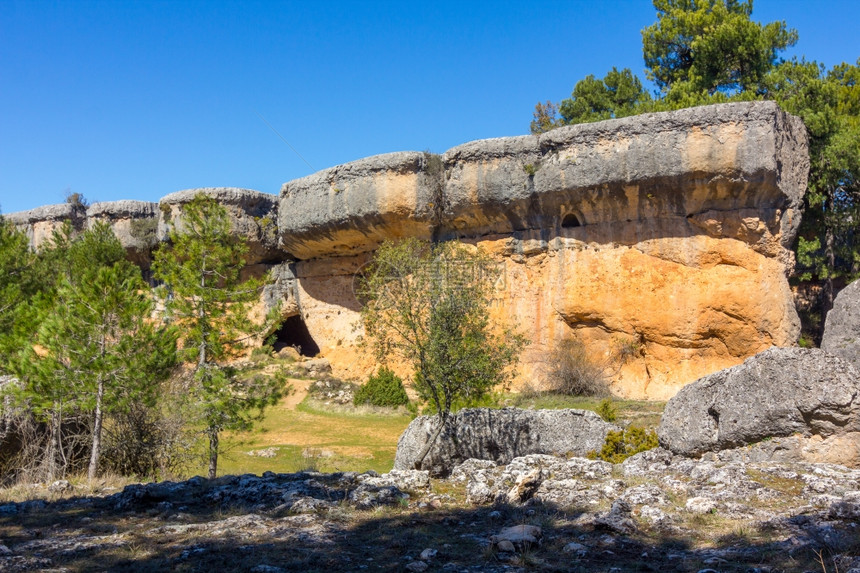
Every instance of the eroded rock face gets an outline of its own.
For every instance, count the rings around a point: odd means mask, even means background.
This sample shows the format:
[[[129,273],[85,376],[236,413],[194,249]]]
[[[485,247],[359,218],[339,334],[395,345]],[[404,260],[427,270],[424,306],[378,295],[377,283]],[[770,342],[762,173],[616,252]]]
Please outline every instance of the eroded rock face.
[[[746,360],[743,364],[707,376],[683,388],[666,405],[658,431],[660,445],[677,454],[692,456],[795,435],[806,438],[795,446],[799,452],[805,450],[814,462],[816,455],[827,456],[834,443],[847,459],[837,461],[854,465],[860,462],[860,376],[852,366],[837,357],[819,349],[773,348]],[[786,441],[779,441],[783,449],[790,444]]]
[[[54,232],[59,230],[66,221],[70,222],[74,228],[81,228],[85,221],[85,208],[66,203],[39,207],[31,210],[3,215],[10,221],[26,234],[32,246],[38,248],[51,240]]]
[[[359,269],[364,260],[355,253],[371,252],[382,240],[407,236],[456,238],[488,250],[500,264],[493,319],[518,328],[531,342],[521,357],[519,380],[540,386],[546,375],[547,356],[560,338],[576,333],[598,359],[610,361],[620,346],[636,349],[612,365],[615,393],[634,398],[668,399],[683,385],[774,346],[794,345],[799,334],[799,322],[785,275],[794,267],[789,246],[796,233],[808,167],[805,130],[800,122],[769,103],[712,106],[563,128],[541,135],[476,141],[449,150],[439,158],[422,154],[393,154],[364,160],[285,184],[280,195],[281,245],[305,261],[297,274],[302,303],[313,309],[306,320],[320,313],[330,319],[308,328],[331,359],[336,374],[352,376],[366,369],[346,334],[360,321],[347,267]]]
[[[854,281],[842,290],[835,299],[833,308],[828,312],[825,323],[825,327],[822,339],[821,348],[844,359],[860,371],[860,281]]]
[[[158,225],[158,214],[157,203],[139,201],[123,200],[111,202],[100,202],[92,204],[86,211],[86,226],[91,227],[99,221],[109,224],[127,252],[129,260],[147,270],[150,265],[152,252],[159,242],[157,233]]]
[[[516,458],[528,454],[583,455],[602,447],[607,433],[618,428],[605,422],[594,412],[582,410],[523,410],[515,408],[506,408],[499,410],[477,408],[462,410],[450,416],[449,421],[424,460],[422,467],[435,475],[447,475],[457,465],[469,459],[490,460],[502,465]],[[395,469],[412,469],[419,453],[436,428],[437,417],[421,416],[411,422],[399,439],[395,460]]]
[[[598,361],[607,362],[615,394],[631,398],[668,399],[687,383],[733,365],[772,346],[792,346],[801,331],[786,277],[794,267],[790,246],[796,234],[809,164],[805,129],[799,119],[784,113],[772,101],[718,105],[561,128],[542,135],[473,141],[442,153],[400,152],[362,159],[284,184],[279,197],[245,189],[207,188],[170,193],[157,204],[157,240],[165,241],[171,228],[181,222],[182,206],[202,191],[226,205],[236,233],[249,240],[247,276],[259,276],[278,263],[278,285],[266,291],[265,308],[281,300],[284,316],[299,315],[336,376],[362,379],[374,368],[373,357],[357,345],[361,337],[360,306],[353,291],[356,276],[382,240],[414,236],[424,239],[456,239],[485,249],[499,264],[492,310],[494,322],[519,329],[530,341],[519,361],[518,383],[541,387],[546,378],[549,355],[560,339],[575,333]],[[150,204],[94,204],[91,217],[60,204],[10,216],[38,246],[65,217],[82,224],[96,218],[109,219],[132,257],[145,267],[152,219]]]
[[[435,214],[439,206],[442,166],[438,157],[420,152],[397,152],[371,157],[331,168],[284,184],[281,191],[281,205],[278,225],[283,249],[301,259],[348,255],[373,250],[382,240],[415,236],[429,241],[436,221]]]
[[[249,265],[266,262],[273,263],[282,261],[285,257],[277,248],[277,197],[257,191],[246,189],[220,187],[193,189],[172,193],[162,198],[159,202],[160,217],[158,227],[159,240],[167,240],[169,232],[175,228],[181,229],[182,221],[182,207],[200,193],[214,198],[227,209],[231,222],[233,232],[246,240],[249,250],[246,256]]]

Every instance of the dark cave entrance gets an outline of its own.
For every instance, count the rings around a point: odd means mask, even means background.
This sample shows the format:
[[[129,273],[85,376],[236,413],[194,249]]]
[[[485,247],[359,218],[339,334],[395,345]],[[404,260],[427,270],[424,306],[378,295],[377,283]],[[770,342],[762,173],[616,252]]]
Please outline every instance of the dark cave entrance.
[[[573,228],[581,226],[581,224],[577,217],[574,214],[570,213],[563,218],[562,224],[562,228]]]
[[[320,351],[319,347],[311,335],[300,315],[295,315],[286,319],[282,324],[278,330],[274,332],[275,340],[273,346],[274,350],[278,351],[288,346],[293,346],[297,347],[301,355],[307,357],[315,357]]]

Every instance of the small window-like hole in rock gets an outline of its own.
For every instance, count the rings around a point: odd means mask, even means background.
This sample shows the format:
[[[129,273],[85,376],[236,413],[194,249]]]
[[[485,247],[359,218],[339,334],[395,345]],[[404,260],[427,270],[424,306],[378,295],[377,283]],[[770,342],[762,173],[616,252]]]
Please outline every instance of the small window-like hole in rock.
[[[581,226],[581,224],[577,217],[571,213],[564,216],[562,223],[562,228],[570,228],[577,227]]]
[[[293,346],[298,348],[300,355],[308,357],[313,357],[317,355],[320,350],[307,328],[300,315],[288,317],[281,326],[275,333],[275,341],[273,345],[275,351],[278,351],[287,346]]]

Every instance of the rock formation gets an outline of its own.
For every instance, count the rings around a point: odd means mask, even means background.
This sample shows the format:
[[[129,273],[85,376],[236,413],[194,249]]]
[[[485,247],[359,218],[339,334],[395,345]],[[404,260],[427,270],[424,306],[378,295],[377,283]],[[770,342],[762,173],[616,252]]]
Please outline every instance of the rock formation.
[[[580,410],[525,410],[514,408],[506,408],[499,410],[478,408],[461,410],[450,416],[449,421],[421,465],[435,475],[447,475],[457,465],[468,459],[488,460],[495,463],[504,464],[515,458],[529,454],[544,454],[585,456],[589,451],[601,449],[608,432],[619,428],[604,421],[592,411]],[[436,427],[437,418],[433,416],[420,416],[411,422],[398,441],[394,468],[403,470],[412,469],[418,455]]]
[[[130,260],[147,270],[151,263],[152,252],[159,243],[157,232],[159,222],[157,204],[148,202],[124,200],[120,201],[95,203],[86,209],[86,223],[88,227],[100,221],[109,224],[127,252]]]
[[[439,155],[415,152],[392,153],[348,163],[284,184],[279,198],[254,191],[219,188],[169,194],[159,202],[157,232],[160,241],[181,216],[181,205],[199,191],[214,195],[229,208],[236,232],[250,240],[249,272],[257,274],[279,263],[279,284],[267,293],[270,304],[282,296],[284,316],[299,316],[337,376],[363,378],[373,366],[366,352],[357,348],[360,306],[353,293],[354,276],[382,240],[409,237],[462,240],[487,250],[498,263],[493,319],[516,327],[531,341],[520,362],[519,382],[540,385],[545,376],[547,356],[559,339],[575,333],[599,360],[610,362],[616,394],[640,398],[666,399],[691,380],[733,365],[767,348],[795,344],[800,326],[786,278],[794,263],[789,247],[796,234],[808,168],[806,134],[801,122],[767,101],[718,105],[561,128],[542,135],[491,139],[464,144]],[[70,207],[53,206],[10,216],[37,244]],[[615,361],[619,348],[635,349]]]
[[[658,431],[661,446],[677,454],[695,456],[711,451],[725,450],[788,437],[793,439],[779,441],[779,447],[758,446],[752,460],[769,450],[777,458],[860,465],[860,374],[850,364],[820,349],[773,348],[746,360],[743,364],[707,376],[681,389],[666,405]]]
[[[15,532],[0,543],[0,570],[12,572],[71,570],[209,570],[278,573],[288,571],[478,571],[496,573],[533,569],[560,571],[692,571],[707,572],[860,571],[857,523],[860,518],[860,470],[822,463],[777,464],[691,460],[659,448],[638,454],[617,465],[584,459],[533,455],[517,458],[504,465],[470,459],[455,468],[449,480],[431,480],[425,471],[319,473],[315,472],[251,474],[127,485],[124,489],[58,480],[47,489],[36,484],[18,485],[18,496],[47,497],[0,504],[0,526]]]
[[[835,299],[833,308],[828,312],[825,323],[825,327],[822,339],[821,348],[836,355],[852,364],[856,368],[860,371],[860,279],[850,284],[841,291]]]
[[[36,248],[50,241],[54,232],[60,230],[64,222],[68,221],[76,228],[82,228],[86,218],[85,207],[66,203],[39,207],[31,210],[4,215],[8,219],[27,235],[31,245]]]

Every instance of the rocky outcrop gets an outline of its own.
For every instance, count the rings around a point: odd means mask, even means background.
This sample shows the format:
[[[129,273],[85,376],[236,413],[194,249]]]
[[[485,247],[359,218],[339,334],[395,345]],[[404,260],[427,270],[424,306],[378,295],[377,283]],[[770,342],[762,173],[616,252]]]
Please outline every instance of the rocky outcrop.
[[[450,480],[430,480],[425,472],[364,473],[276,473],[129,485],[120,492],[110,486],[56,482],[54,490],[26,482],[16,489],[17,496],[47,497],[0,504],[0,525],[15,531],[0,543],[0,571],[36,571],[108,569],[141,570],[213,570],[273,573],[285,571],[475,571],[501,573],[523,569],[523,563],[538,564],[541,569],[560,571],[860,571],[857,524],[860,513],[860,471],[834,465],[802,463],[784,464],[690,460],[657,448],[635,456],[616,466],[586,459],[528,455],[503,466],[470,460],[458,467]],[[538,484],[530,496],[512,502],[507,493],[525,483]],[[490,494],[486,500],[462,500],[484,486]]]
[[[782,112],[772,103],[720,105],[563,128],[541,135],[476,141],[451,149],[439,157],[423,154],[390,154],[338,167],[284,185],[281,194],[279,228],[283,248],[304,261],[298,270],[300,299],[309,316],[337,317],[338,327],[327,320],[309,328],[340,375],[356,375],[368,368],[354,350],[347,325],[359,322],[351,275],[381,240],[408,236],[454,238],[482,247],[498,261],[494,320],[518,327],[531,341],[520,362],[520,378],[539,386],[546,374],[548,354],[560,339],[575,332],[599,360],[610,362],[618,347],[637,347],[620,362],[611,363],[615,393],[636,398],[670,398],[683,384],[736,363],[769,347],[795,344],[800,325],[786,278],[793,265],[790,244],[796,233],[808,166],[805,131],[799,120]]]
[[[129,260],[148,270],[150,265],[152,252],[159,242],[157,233],[158,223],[158,211],[156,203],[126,200],[119,201],[95,203],[88,207],[86,213],[86,225],[90,227],[98,222],[103,222],[109,224],[122,245],[126,249]]]
[[[457,465],[471,458],[503,463],[527,454],[584,455],[590,451],[601,449],[608,431],[618,428],[605,422],[594,412],[582,410],[523,410],[509,407],[499,410],[480,408],[463,410],[451,415],[447,424],[424,460],[422,466],[434,475],[447,475]],[[412,469],[419,453],[436,428],[437,418],[433,416],[420,416],[411,422],[399,439],[395,459],[395,469]]]
[[[283,249],[300,259],[347,255],[372,250],[383,240],[413,236],[429,241],[436,219],[435,213],[441,205],[440,188],[442,175],[440,159],[428,153],[400,152],[371,157],[328,169],[303,178],[285,183],[282,189],[278,225]]]
[[[800,120],[781,112],[773,102],[702,107],[561,128],[541,135],[475,141],[451,149],[440,157],[413,152],[382,155],[346,164],[283,185],[279,226],[283,247],[301,259],[336,256],[374,249],[381,240],[409,236],[473,237],[529,231],[584,227],[586,243],[592,236],[604,243],[608,224],[618,225],[610,234],[640,239],[643,231],[653,235],[662,218],[689,219],[689,227],[721,238],[733,236],[772,256],[779,256],[795,235],[808,167],[805,131]],[[652,226],[632,233],[621,230],[649,220]]]
[[[193,189],[172,193],[162,198],[158,204],[160,215],[158,226],[159,240],[166,241],[171,230],[182,228],[182,207],[200,193],[214,198],[226,208],[231,221],[232,232],[246,241],[248,248],[246,259],[249,265],[281,262],[285,257],[279,252],[277,244],[277,197],[257,191],[237,188],[219,187]]]
[[[666,405],[658,431],[661,446],[677,454],[695,456],[710,451],[719,451],[782,437],[801,436],[805,439],[795,442],[795,448],[818,462],[825,456],[839,456],[826,461],[860,465],[860,374],[850,365],[837,357],[819,349],[774,348],[746,360],[743,364],[707,376],[683,388]],[[780,450],[792,443],[782,440]],[[815,447],[805,447],[811,439]]]
[[[834,354],[847,361],[860,371],[860,281],[854,281],[842,290],[835,299],[833,307],[827,314],[821,345],[822,349]]]
[[[808,168],[806,132],[800,120],[781,111],[772,101],[717,105],[560,128],[547,134],[473,141],[440,154],[401,152],[366,158],[283,184],[279,197],[244,189],[208,188],[171,193],[159,202],[156,234],[161,242],[181,220],[182,207],[199,191],[215,197],[228,208],[235,232],[249,241],[247,275],[259,275],[278,263],[290,268],[279,272],[279,286],[266,292],[268,308],[281,300],[284,317],[299,315],[338,377],[364,378],[374,366],[372,358],[360,348],[360,305],[353,291],[354,278],[382,240],[413,236],[425,239],[457,239],[487,251],[498,263],[492,312],[494,322],[515,327],[531,341],[520,358],[518,380],[539,387],[546,378],[549,354],[560,340],[574,333],[613,376],[613,392],[626,397],[668,399],[683,385],[774,346],[793,346],[799,334],[799,322],[786,277],[794,265],[790,246],[796,234]],[[144,209],[114,218],[109,208],[92,216],[111,219],[131,255],[144,263],[152,217]],[[39,245],[63,217],[85,217],[62,205],[10,216]],[[132,226],[143,232],[144,238],[133,237]],[[120,214],[122,201],[111,208]]]
[[[65,203],[39,207],[31,210],[3,215],[27,235],[31,245],[35,248],[47,243],[51,240],[54,232],[59,230],[66,221],[70,222],[74,228],[80,229],[84,226],[86,214],[83,206]]]

